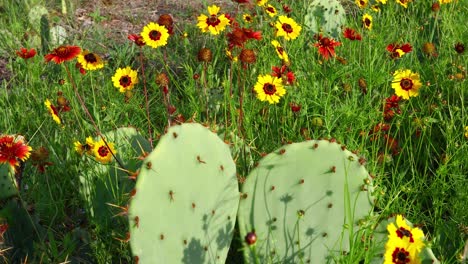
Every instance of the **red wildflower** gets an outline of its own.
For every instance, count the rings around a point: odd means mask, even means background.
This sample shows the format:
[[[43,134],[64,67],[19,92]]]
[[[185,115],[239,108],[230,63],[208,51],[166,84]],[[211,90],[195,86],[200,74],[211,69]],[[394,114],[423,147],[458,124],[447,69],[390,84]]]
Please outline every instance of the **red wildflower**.
[[[383,116],[384,114],[384,119],[387,121],[391,120],[394,116],[396,111],[397,114],[401,114],[401,110],[399,107],[399,102],[402,98],[396,95],[392,95],[391,97],[387,98],[386,99],[385,105],[384,107],[384,111]]]
[[[403,56],[403,55],[412,51],[412,46],[408,43],[402,45],[391,43],[393,44],[389,44],[386,49],[390,52],[390,57],[393,58],[399,58]]]
[[[287,5],[283,5],[282,8],[283,6],[283,11],[288,14],[289,13],[293,12],[292,11],[292,9]]]
[[[272,71],[273,71],[271,75],[278,78],[282,79],[285,84],[287,85],[291,85],[293,84],[295,80],[295,76],[293,72],[289,70],[287,66],[285,65],[284,64],[281,68],[274,66],[272,67]]]
[[[81,53],[81,48],[77,46],[59,46],[58,48],[54,49],[51,53],[44,56],[46,62],[53,61],[57,64],[60,64],[66,61],[72,60],[73,59]]]
[[[16,54],[20,57],[24,59],[28,59],[34,57],[36,54],[36,50],[33,48],[32,47],[29,51],[25,48],[22,48],[18,51],[16,51]]]
[[[162,14],[158,19],[158,24],[166,27],[168,31],[168,32],[171,36],[173,33],[173,19],[171,15],[167,14]]]
[[[233,32],[228,33],[227,36],[229,44],[229,49],[231,49],[236,46],[239,47],[243,47],[244,44],[247,40],[252,39],[261,40],[262,36],[260,31],[254,31],[250,29],[236,27],[231,31]]]
[[[145,45],[145,41],[144,41],[142,36],[137,34],[131,34],[126,37],[137,45],[139,46],[143,46]]]
[[[2,241],[4,233],[8,230],[8,224],[6,223],[4,224],[0,224],[0,242]]]
[[[360,34],[358,33],[353,29],[349,28],[345,28],[343,32],[344,37],[351,40],[359,40],[359,42],[362,38]]]
[[[296,102],[291,102],[289,105],[291,109],[292,112],[295,113],[299,112],[301,109],[301,105],[294,103]]]
[[[320,35],[315,35],[315,38],[318,42],[313,45],[318,48],[318,51],[321,56],[326,60],[327,60],[331,57],[335,57],[335,52],[334,48],[341,45],[341,42],[336,42],[333,38],[323,37],[322,34],[318,34]]]
[[[0,163],[4,163],[8,162],[12,166],[14,167],[18,165],[20,160],[24,161],[29,158],[32,148],[24,143],[22,135],[17,137],[8,135],[2,135],[0,138]]]

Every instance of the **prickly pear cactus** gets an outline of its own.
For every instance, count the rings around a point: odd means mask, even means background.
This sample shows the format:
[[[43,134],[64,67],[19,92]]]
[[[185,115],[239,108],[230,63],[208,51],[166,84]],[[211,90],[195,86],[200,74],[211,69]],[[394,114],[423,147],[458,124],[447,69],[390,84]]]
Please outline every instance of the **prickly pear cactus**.
[[[15,183],[14,178],[14,171],[12,167],[7,163],[3,163],[5,164],[0,164],[0,201],[8,198],[17,194],[18,190]]]
[[[314,0],[309,3],[305,17],[305,24],[310,31],[314,34],[321,32],[332,37],[337,38],[341,31],[341,26],[345,24],[346,17],[345,11],[342,5],[339,0]]]
[[[216,263],[224,263],[231,243],[239,200],[239,194],[235,166],[228,147],[218,136],[199,124],[190,123],[171,127],[161,139],[152,153],[145,159],[138,178],[135,190],[135,194],[131,202],[129,211],[130,223],[130,242],[133,253],[140,263]]]
[[[80,176],[81,186],[80,191],[87,202],[90,213],[94,219],[102,224],[112,221],[112,216],[116,214],[114,209],[109,204],[119,205],[126,203],[127,195],[134,186],[127,172],[122,170],[114,161],[108,164],[94,163],[90,166],[84,166],[87,168]],[[114,143],[117,152],[116,157],[124,166],[127,171],[136,172],[141,165],[141,160],[137,159],[145,152],[150,152],[151,148],[149,143],[144,137],[139,134],[135,128],[129,127],[122,127],[104,134],[106,141]]]
[[[251,172],[243,186],[238,215],[239,228],[242,237],[253,231],[258,235],[255,245],[246,245],[245,254],[246,263],[328,263],[334,258],[349,250],[350,237],[357,232],[358,222],[368,216],[372,207],[371,181],[361,159],[337,143],[326,140],[313,140],[287,145],[263,158],[255,169]]]

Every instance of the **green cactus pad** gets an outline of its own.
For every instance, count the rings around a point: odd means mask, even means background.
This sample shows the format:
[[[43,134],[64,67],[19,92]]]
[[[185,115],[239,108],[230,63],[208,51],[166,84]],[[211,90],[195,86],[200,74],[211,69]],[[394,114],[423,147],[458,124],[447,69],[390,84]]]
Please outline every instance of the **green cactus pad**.
[[[156,148],[145,160],[139,174],[136,186],[136,192],[131,202],[129,212],[131,237],[130,242],[133,253],[141,263],[224,263],[231,243],[239,200],[239,194],[235,166],[230,154],[229,148],[218,136],[199,124],[189,123],[171,127],[161,138]]]
[[[242,188],[243,198],[240,202],[238,216],[239,229],[242,237],[254,230],[258,238],[254,246],[246,245],[245,256],[247,263],[281,263],[327,263],[344,252],[349,252],[350,234],[356,235],[359,220],[366,218],[372,209],[371,182],[362,160],[339,144],[325,140],[314,140],[287,145],[263,158],[247,178]]]
[[[128,177],[128,173],[120,168],[113,160],[110,164],[102,164],[94,161],[91,166],[85,166],[86,170],[80,176],[81,186],[80,191],[87,202],[90,214],[94,219],[102,224],[110,222],[116,210],[107,204],[123,205],[128,199],[128,192],[133,188],[134,184]],[[127,171],[134,172],[140,167],[142,162],[137,158],[145,152],[150,152],[151,148],[149,142],[137,132],[136,128],[128,127],[124,127],[105,133],[104,136],[109,143],[113,143],[117,152],[116,157],[124,166]],[[100,140],[100,138],[95,138],[95,140]]]
[[[336,38],[340,35],[341,31],[341,26],[344,25],[346,17],[345,11],[342,5],[339,0],[314,0],[309,3],[305,17],[305,24],[310,31],[314,34],[323,33],[329,36]]]
[[[3,163],[5,164],[0,164],[0,201],[8,198],[17,194],[18,192],[15,181],[14,180],[14,171],[12,167],[7,163]]]

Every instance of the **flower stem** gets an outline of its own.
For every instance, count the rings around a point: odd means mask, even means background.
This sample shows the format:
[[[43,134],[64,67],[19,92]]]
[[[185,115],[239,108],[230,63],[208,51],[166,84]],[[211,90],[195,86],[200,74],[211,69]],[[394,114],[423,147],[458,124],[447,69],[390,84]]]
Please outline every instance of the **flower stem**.
[[[141,66],[141,70],[142,74],[145,100],[146,108],[146,112],[148,124],[149,141],[150,143],[151,148],[153,148],[153,139],[151,125],[149,108],[149,104],[148,97],[146,81],[145,70],[144,66],[142,49],[140,46],[140,55],[139,57]]]

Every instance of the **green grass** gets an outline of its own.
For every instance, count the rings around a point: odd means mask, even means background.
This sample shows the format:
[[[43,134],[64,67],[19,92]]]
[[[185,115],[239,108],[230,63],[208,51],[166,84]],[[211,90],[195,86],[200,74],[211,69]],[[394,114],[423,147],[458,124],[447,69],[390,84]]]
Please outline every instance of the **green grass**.
[[[262,32],[262,41],[251,40],[245,45],[256,52],[257,61],[243,70],[240,62],[231,63],[225,55],[227,44],[225,34],[214,36],[200,32],[195,23],[177,23],[166,47],[156,49],[146,46],[141,49],[126,39],[108,39],[106,30],[98,26],[81,31],[73,22],[73,16],[60,16],[60,3],[48,3],[49,21],[73,27],[73,34],[69,34],[66,44],[76,45],[106,57],[104,69],[80,74],[72,61],[59,65],[44,62],[40,44],[40,32],[29,21],[22,6],[25,2],[17,0],[0,4],[0,56],[6,59],[9,75],[0,85],[0,134],[22,134],[34,150],[42,146],[48,149],[50,166],[41,174],[29,159],[25,164],[19,200],[36,229],[25,241],[17,242],[13,228],[4,235],[7,247],[14,241],[14,248],[5,252],[5,259],[15,263],[28,257],[29,263],[58,263],[66,261],[90,263],[128,263],[133,260],[129,245],[116,239],[124,239],[128,229],[125,217],[112,217],[106,225],[90,216],[85,200],[80,191],[80,176],[91,172],[94,160],[77,155],[73,143],[98,134],[79,102],[64,67],[68,67],[78,90],[98,127],[103,133],[124,126],[135,126],[144,137],[157,139],[164,131],[169,121],[161,90],[154,80],[160,72],[168,75],[171,104],[177,108],[173,118],[179,115],[207,125],[221,133],[237,135],[240,143],[232,149],[239,176],[246,177],[263,153],[268,153],[289,142],[297,142],[312,138],[336,138],[350,149],[358,151],[367,161],[367,168],[375,176],[376,212],[383,218],[397,213],[402,214],[422,228],[436,257],[444,263],[457,263],[468,236],[468,193],[467,189],[468,139],[465,134],[468,123],[465,106],[468,95],[466,79],[466,54],[455,53],[454,44],[468,40],[465,20],[468,5],[466,0],[443,5],[438,13],[431,11],[431,1],[413,1],[406,9],[391,0],[377,13],[369,9],[361,10],[348,0],[347,26],[362,34],[362,41],[351,41],[340,36],[337,40],[343,44],[336,48],[336,55],[346,60],[345,65],[335,59],[323,60],[318,53],[313,36],[304,26],[305,1],[285,1],[293,10],[291,16],[304,27],[299,38],[281,42],[291,60],[290,68],[297,78],[295,85],[287,87],[287,94],[275,105],[259,101],[252,91],[258,75],[271,73],[271,66],[280,66],[281,62],[270,43],[274,36],[273,28],[267,24],[277,19],[268,17],[261,8],[241,9],[239,13],[252,12],[264,23],[246,24],[238,17],[239,24]],[[400,102],[401,112],[388,122],[383,119],[384,100],[394,94],[391,84],[393,72],[399,69],[409,69],[420,74],[423,85],[418,96]],[[128,101],[113,85],[111,79],[117,68],[128,66],[138,70],[139,82]],[[55,105],[58,90],[70,101],[71,111],[60,114],[64,126],[56,125],[43,105],[47,97]],[[372,141],[369,132],[382,121],[389,125],[388,135],[397,140],[399,153],[393,156],[382,135]],[[385,47],[393,42],[411,44],[414,50],[399,59],[391,59]],[[236,234],[227,263],[240,263],[243,239]],[[368,258],[362,253],[365,245],[357,243],[351,254],[340,262],[355,263]],[[17,57],[14,53],[22,47],[37,48],[39,54],[27,61]],[[204,65],[196,59],[200,47],[211,48],[214,60]],[[149,136],[140,54],[144,62],[151,131]],[[366,11],[374,17],[372,31],[361,29],[361,17]],[[427,42],[435,44],[437,56],[424,54],[422,47]],[[239,90],[243,87],[243,124],[239,126]],[[129,196],[118,194],[111,203],[124,206]],[[290,101],[302,105],[298,114],[290,111]],[[366,93],[359,85],[359,79],[366,80]],[[270,1],[282,13],[281,6],[275,1]],[[317,116],[324,122],[322,126],[316,125]],[[252,150],[245,155],[242,144]],[[211,96],[207,99],[204,94],[205,88]],[[0,206],[6,206],[8,201],[0,201]],[[119,214],[118,210],[110,209],[113,214]],[[453,78],[459,72],[462,78]]]

